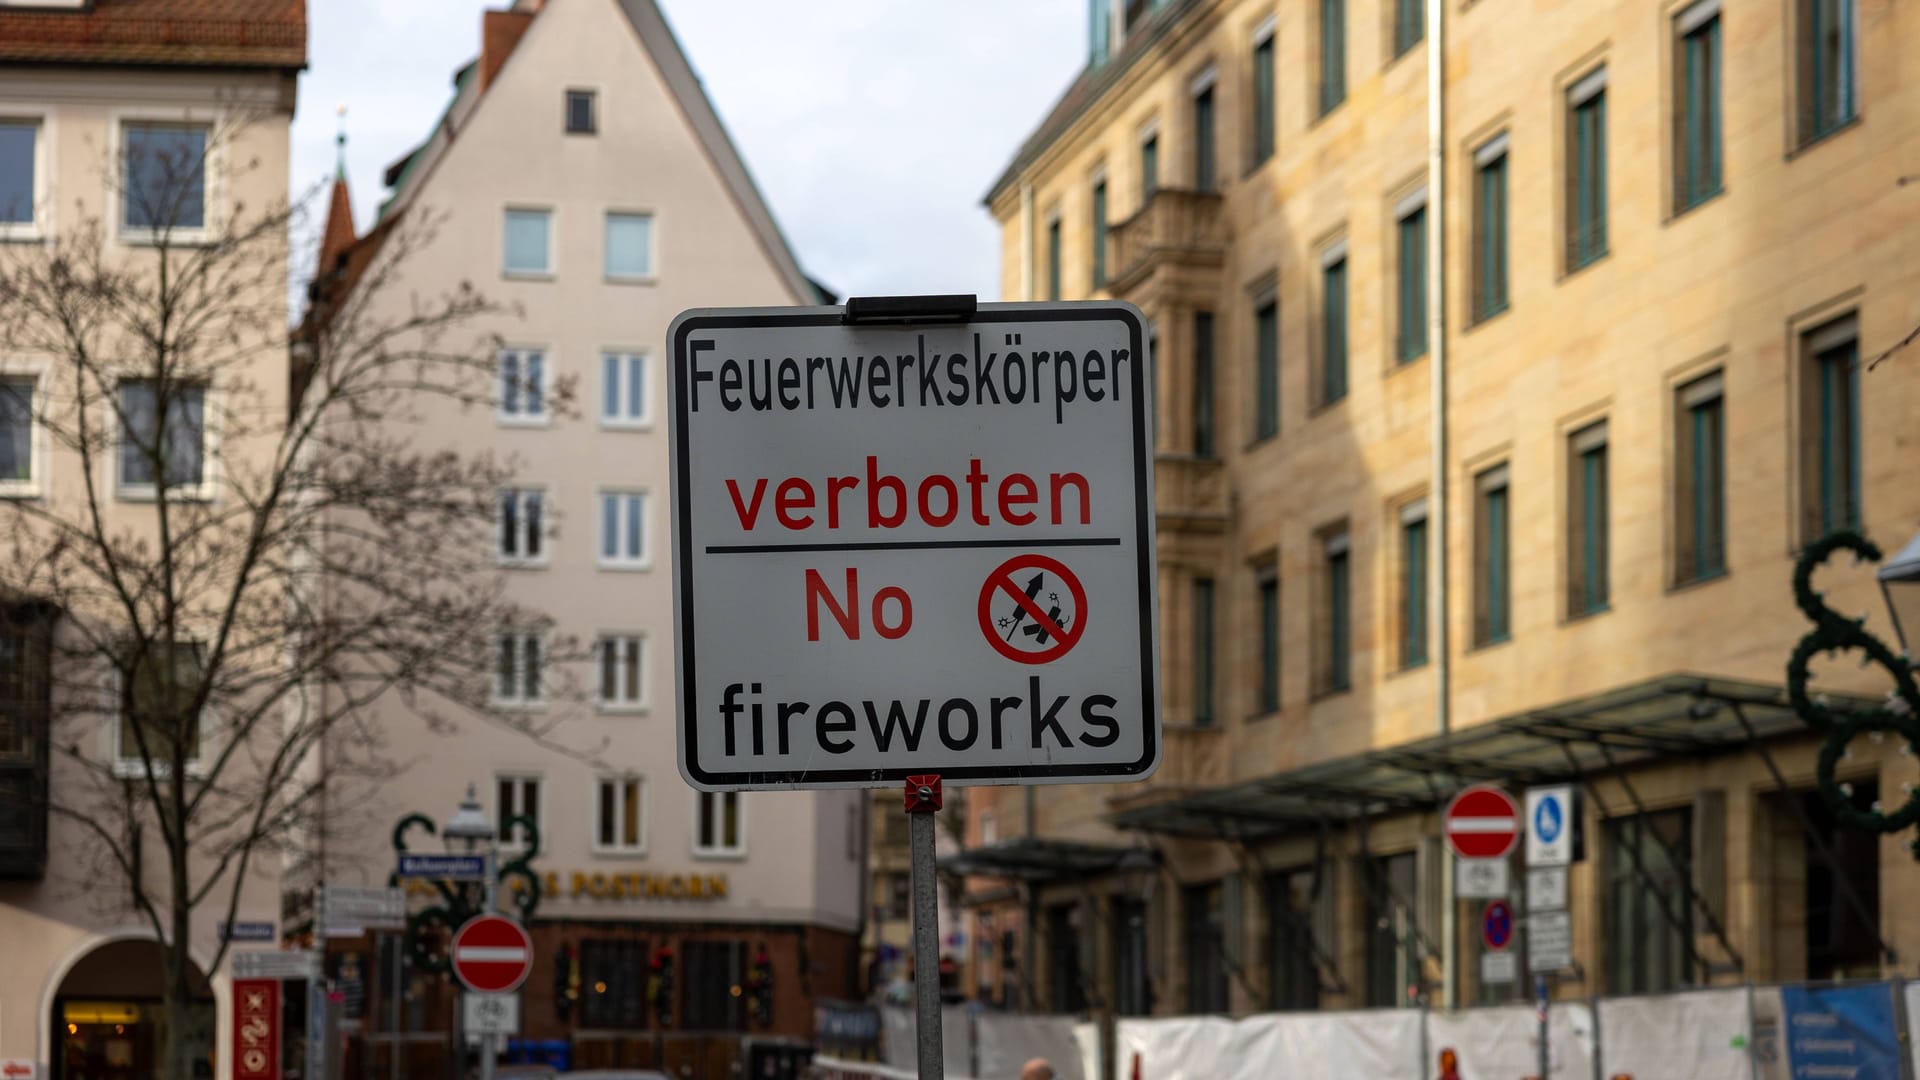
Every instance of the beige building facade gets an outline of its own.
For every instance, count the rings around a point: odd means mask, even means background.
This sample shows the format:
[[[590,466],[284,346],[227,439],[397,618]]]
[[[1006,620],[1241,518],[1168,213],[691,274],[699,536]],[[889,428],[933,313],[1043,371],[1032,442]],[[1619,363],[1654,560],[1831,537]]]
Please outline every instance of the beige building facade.
[[[1920,111],[1896,74],[1920,36],[1913,14],[1887,2],[1578,4],[1548,12],[1482,3],[1431,11],[1415,0],[1225,0],[1111,5],[1094,2],[1091,60],[998,179],[986,201],[1001,228],[1006,299],[1128,299],[1154,324],[1165,760],[1140,786],[1040,788],[1033,833],[1080,848],[1055,874],[1032,873],[1015,792],[977,792],[963,872],[972,873],[982,920],[1034,938],[1018,966],[975,943],[966,984],[978,997],[1032,1008],[1166,1014],[1502,1000],[1520,990],[1478,986],[1477,904],[1452,901],[1437,811],[1466,783],[1576,785],[1586,854],[1569,876],[1576,967],[1556,974],[1556,995],[1583,997],[1718,983],[1892,974],[1920,940],[1903,898],[1917,883],[1903,840],[1839,830],[1813,788],[1815,742],[1788,708],[1783,672],[1807,623],[1789,589],[1796,554],[1832,530],[1854,527],[1892,552],[1920,529],[1912,436],[1920,393],[1910,354],[1870,364],[1920,322],[1909,244],[1920,209],[1897,164],[1920,155]],[[1916,769],[1891,741],[1853,746],[1841,770],[1859,807],[1903,801]],[[1827,603],[1893,637],[1872,573],[1840,558],[1821,575]],[[1883,671],[1817,664],[1816,685],[1836,699],[1879,700],[1891,685]]]

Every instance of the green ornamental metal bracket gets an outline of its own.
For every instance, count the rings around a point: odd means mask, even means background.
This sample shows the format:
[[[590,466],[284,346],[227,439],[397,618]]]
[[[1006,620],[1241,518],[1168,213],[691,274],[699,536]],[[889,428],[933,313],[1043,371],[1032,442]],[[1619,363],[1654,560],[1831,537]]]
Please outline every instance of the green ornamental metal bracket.
[[[1796,646],[1787,664],[1786,679],[1790,702],[1801,720],[1825,737],[1817,758],[1817,788],[1841,826],[1877,833],[1896,833],[1920,825],[1920,787],[1908,792],[1905,803],[1889,814],[1880,809],[1858,810],[1834,773],[1853,739],[1877,733],[1891,733],[1905,740],[1910,752],[1920,756],[1920,690],[1913,663],[1864,629],[1864,619],[1844,617],[1823,604],[1823,595],[1812,588],[1813,573],[1837,551],[1849,550],[1860,560],[1877,563],[1883,556],[1879,548],[1857,532],[1843,531],[1828,536],[1804,549],[1796,564],[1792,583],[1796,604],[1816,626]],[[1872,709],[1836,708],[1808,693],[1811,661],[1817,656],[1841,654],[1855,649],[1890,673],[1896,686],[1888,704]],[[1908,843],[1910,852],[1920,860],[1920,837]]]
[[[445,974],[451,969],[445,947],[453,932],[483,911],[485,894],[484,883],[434,880],[429,883],[439,892],[441,902],[407,916],[404,947],[416,969],[429,974]],[[517,828],[526,839],[525,848],[517,858],[500,866],[496,872],[503,888],[511,878],[521,884],[510,892],[511,900],[523,924],[531,921],[542,897],[541,881],[529,862],[540,849],[540,837],[537,825],[531,818],[520,814],[505,822],[509,834]],[[408,852],[407,834],[415,828],[423,829],[430,838],[438,833],[435,823],[424,815],[413,812],[396,823],[391,837],[396,856]],[[389,887],[400,887],[397,869],[389,875]]]

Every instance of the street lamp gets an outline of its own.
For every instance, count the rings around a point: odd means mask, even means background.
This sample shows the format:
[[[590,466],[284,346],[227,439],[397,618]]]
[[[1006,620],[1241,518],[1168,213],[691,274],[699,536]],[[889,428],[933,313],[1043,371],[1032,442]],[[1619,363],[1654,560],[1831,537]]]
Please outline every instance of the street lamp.
[[[1885,596],[1896,634],[1910,664],[1914,662],[1916,648],[1920,648],[1920,534],[1916,534],[1877,574]]]
[[[474,853],[484,845],[491,846],[496,838],[496,830],[477,800],[476,787],[470,783],[465,797],[458,807],[456,812],[442,828],[442,839],[451,854],[456,843],[462,844],[466,853]]]

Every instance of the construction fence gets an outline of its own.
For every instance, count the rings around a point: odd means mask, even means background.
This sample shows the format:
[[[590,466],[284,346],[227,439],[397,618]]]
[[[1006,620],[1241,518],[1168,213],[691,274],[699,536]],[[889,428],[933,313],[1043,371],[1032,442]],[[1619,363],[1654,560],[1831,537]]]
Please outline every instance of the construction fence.
[[[949,1006],[943,1013],[944,1059],[949,1080],[1012,1080],[1028,1058],[1046,1057],[1062,1080],[1258,1080],[1273,1078],[1404,1078],[1408,1080],[1519,1080],[1540,1076],[1540,1016],[1533,1006],[1513,1005],[1445,1011],[1419,1008],[1261,1014],[1235,1019],[1216,1016],[1118,1019],[1114,1026],[1113,1071],[1104,1069],[1097,1025],[1068,1017],[996,1013]],[[1798,1080],[1809,1077],[1860,1080],[1920,1080],[1920,1051],[1908,1034],[1920,1028],[1920,980],[1727,987],[1552,1003],[1547,1016],[1547,1080]],[[879,1061],[858,1062],[825,1055],[815,1058],[816,1075],[831,1080],[888,1080],[915,1075],[914,1019],[910,1010],[881,1006]],[[1455,1067],[1443,1075],[1443,1056]]]

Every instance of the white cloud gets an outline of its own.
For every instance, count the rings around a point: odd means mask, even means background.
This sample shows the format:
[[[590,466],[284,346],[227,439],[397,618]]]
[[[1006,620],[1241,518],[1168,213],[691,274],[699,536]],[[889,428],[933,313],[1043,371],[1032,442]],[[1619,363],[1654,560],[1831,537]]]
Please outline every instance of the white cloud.
[[[1082,63],[1085,0],[840,0],[803,4],[785,0],[663,0],[668,18],[807,271],[841,294],[975,292],[984,299],[1000,297],[998,232],[979,200]],[[382,197],[381,171],[423,138],[450,98],[452,73],[477,53],[481,12],[506,0],[323,0],[310,6],[310,70],[303,76],[294,133],[294,193],[332,176],[337,105],[348,105],[348,164],[357,220],[364,228]],[[548,0],[552,3],[611,2],[607,0]]]

